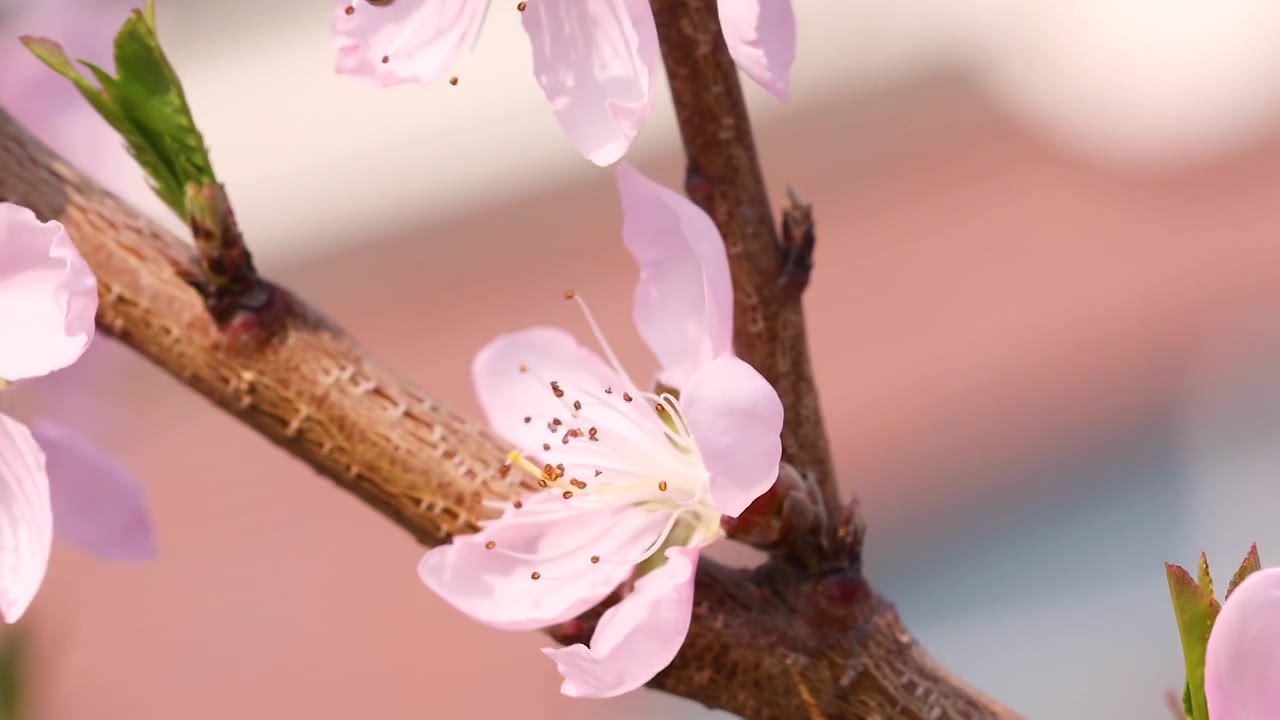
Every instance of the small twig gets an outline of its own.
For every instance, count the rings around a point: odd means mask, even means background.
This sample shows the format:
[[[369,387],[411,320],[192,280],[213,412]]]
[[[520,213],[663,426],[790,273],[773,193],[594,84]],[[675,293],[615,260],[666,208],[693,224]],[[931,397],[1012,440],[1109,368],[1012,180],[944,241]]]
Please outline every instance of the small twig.
[[[812,233],[807,233],[797,208],[792,209],[796,217],[781,241],[763,179],[737,69],[722,36],[716,0],[650,0],[688,162],[685,183],[688,196],[712,217],[726,242],[735,292],[735,350],[777,388],[787,416],[782,437],[785,457],[815,489],[826,554],[845,551],[831,543],[838,531],[833,520],[841,513],[841,500],[824,423],[818,403],[798,286],[802,288],[811,268]]]

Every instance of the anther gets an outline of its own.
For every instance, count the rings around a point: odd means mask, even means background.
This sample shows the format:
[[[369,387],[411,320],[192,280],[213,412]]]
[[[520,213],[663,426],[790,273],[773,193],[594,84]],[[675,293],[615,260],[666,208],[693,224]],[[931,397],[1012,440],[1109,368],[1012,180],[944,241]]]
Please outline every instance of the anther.
[[[582,405],[580,401],[576,399],[573,403],[573,408],[574,406],[575,411],[579,411],[582,409]]]
[[[508,462],[500,466],[498,473],[499,477],[505,479],[509,475],[512,465]]]
[[[523,509],[523,504],[521,500],[517,499],[512,504],[513,509]]]
[[[524,373],[528,371],[528,366],[522,363],[519,367],[520,373]]]
[[[496,543],[493,541],[489,541],[485,544],[485,548],[488,550],[492,550],[496,547]]]
[[[666,413],[666,409],[662,403],[657,403],[655,406],[655,410],[660,414]]]
[[[563,494],[563,498],[567,500],[568,499],[572,498],[574,492],[570,491],[564,491]]]
[[[592,555],[590,559],[593,564],[597,564],[600,560],[600,556],[596,555]]]
[[[607,386],[609,387],[606,387],[605,392],[607,394],[613,394],[613,391],[611,386]]]
[[[658,484],[658,489],[663,492],[667,491],[668,487],[668,483],[665,481],[660,481]]]
[[[539,487],[544,489],[548,487],[548,481],[545,479],[539,479],[538,482]]]
[[[572,300],[575,296],[575,291],[572,289],[567,289],[564,293],[564,298],[567,300]]]
[[[598,441],[598,430],[594,427],[590,427],[588,433],[589,439],[594,441]]]
[[[456,76],[452,76],[449,80],[449,84],[452,86],[456,86],[459,82],[459,78]]]
[[[624,401],[628,402],[632,402],[633,398],[631,397],[629,393],[625,392],[624,391],[623,396]]]
[[[550,451],[551,447],[548,443],[543,443],[542,447],[544,451]]]
[[[540,579],[542,573],[535,571],[531,573],[531,578],[532,580],[536,580]]]
[[[561,420],[557,418],[553,418],[551,422],[555,426],[557,427],[563,424]]]
[[[354,14],[355,10],[355,6],[349,6],[345,8],[344,13],[349,16]]]
[[[571,485],[579,489],[586,489],[588,484],[584,482],[575,478],[569,481]]]
[[[548,480],[552,480],[556,479],[556,468],[549,464],[545,464],[542,469],[542,477]]]
[[[388,55],[383,55],[381,59],[382,64],[388,64],[390,59]]]
[[[526,416],[523,418],[523,422],[527,424],[531,422],[532,419],[531,416]]]
[[[525,11],[527,7],[527,2],[522,1],[517,3],[517,10],[521,12]]]
[[[598,469],[594,471],[594,476],[597,477],[601,476],[603,473],[603,471]]]
[[[562,464],[558,464],[555,466],[556,472],[556,477],[557,479],[561,477],[565,474],[565,466]]]

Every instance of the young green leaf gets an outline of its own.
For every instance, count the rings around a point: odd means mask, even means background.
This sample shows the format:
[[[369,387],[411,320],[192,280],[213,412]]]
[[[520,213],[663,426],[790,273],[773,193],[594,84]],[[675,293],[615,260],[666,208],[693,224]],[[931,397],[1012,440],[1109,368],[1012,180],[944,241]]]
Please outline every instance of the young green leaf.
[[[1192,720],[1209,720],[1204,691],[1204,664],[1210,629],[1220,609],[1218,602],[1184,569],[1166,562],[1166,572],[1174,611],[1183,647],[1187,686]]]
[[[160,46],[156,31],[153,0],[149,0],[145,10],[134,10],[116,35],[114,44],[115,76],[85,60],[78,61],[92,74],[92,81],[80,72],[57,43],[44,38],[24,37],[23,42],[34,54],[57,73],[70,80],[97,111],[120,133],[132,155],[148,175],[154,190],[171,209],[185,220],[184,189],[187,184],[213,182],[215,178],[203,139],[195,125],[190,108],[176,73]]]
[[[1200,556],[1198,566],[1197,583],[1205,592],[1210,598],[1214,598],[1214,589],[1206,554],[1203,551]]]
[[[1227,590],[1225,598],[1229,598],[1232,593],[1239,584],[1247,577],[1251,574],[1261,569],[1261,564],[1256,543],[1253,543],[1240,566],[1230,581]]]

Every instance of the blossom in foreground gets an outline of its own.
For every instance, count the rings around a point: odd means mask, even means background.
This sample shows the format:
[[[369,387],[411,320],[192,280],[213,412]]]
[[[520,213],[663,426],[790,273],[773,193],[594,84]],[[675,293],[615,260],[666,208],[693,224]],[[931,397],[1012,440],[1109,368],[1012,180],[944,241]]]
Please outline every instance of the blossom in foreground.
[[[1280,717],[1280,567],[1253,572],[1229,596],[1213,624],[1205,657],[1204,686],[1210,720],[1264,720]]]
[[[560,328],[536,327],[496,338],[480,351],[472,366],[479,399],[493,428],[517,447],[507,468],[529,473],[544,490],[516,502],[480,532],[427,552],[419,567],[424,583],[470,617],[503,630],[535,629],[565,622],[592,608],[621,585],[630,592],[602,616],[590,644],[545,650],[565,678],[561,691],[575,697],[610,697],[638,688],[672,662],[689,628],[699,550],[722,537],[721,516],[736,516],[776,481],[781,453],[782,406],[775,391],[755,370],[732,354],[732,292],[725,248],[711,219],[685,199],[623,166],[616,171],[624,212],[623,241],[641,268],[634,294],[634,318],[640,334],[660,360],[659,384],[680,392],[652,392],[634,382],[617,360],[580,295],[566,294],[580,306],[604,353],[603,359]]]
[[[146,559],[155,553],[141,486],[120,467],[101,457],[75,435],[59,428],[39,426],[32,428],[0,413],[0,614],[10,623],[23,616],[45,576],[55,524],[58,535],[108,560]],[[48,374],[76,362],[93,337],[97,297],[95,278],[58,222],[40,223],[30,210],[8,203],[0,203],[0,379],[0,385]]]
[[[656,27],[648,0],[531,0],[517,4],[532,45],[534,72],[563,129],[580,152],[598,165],[609,165],[624,156],[651,108],[660,58]],[[472,56],[489,12],[491,0],[337,0],[332,33],[338,47],[337,72],[353,75],[384,86],[411,82],[432,83],[447,75],[456,84],[458,70]],[[795,56],[795,24],[790,0],[724,0],[717,6],[726,43],[739,68],[777,97],[788,97],[790,68]]]

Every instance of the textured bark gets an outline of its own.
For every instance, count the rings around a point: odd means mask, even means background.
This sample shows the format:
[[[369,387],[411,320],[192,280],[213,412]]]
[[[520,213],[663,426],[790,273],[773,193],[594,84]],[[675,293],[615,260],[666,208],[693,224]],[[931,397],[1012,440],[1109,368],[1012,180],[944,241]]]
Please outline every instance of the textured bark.
[[[456,533],[470,532],[488,511],[483,500],[510,500],[525,489],[496,474],[506,448],[497,439],[382,367],[337,326],[287,292],[280,326],[263,347],[227,342],[188,280],[200,269],[195,251],[68,167],[0,110],[0,200],[29,206],[40,218],[61,220],[99,279],[99,326],[409,531],[425,546],[439,545]],[[680,656],[651,686],[753,719],[876,718],[1010,718],[1009,713],[936,667],[906,632],[893,610],[860,580],[838,573],[818,576],[773,559],[753,572],[730,570],[705,560],[699,567],[694,623]],[[552,630],[554,636],[567,642],[587,638],[599,610]]]
[[[787,273],[787,249],[782,245],[764,182],[736,66],[728,52],[720,29],[716,0],[650,0],[688,162],[685,187],[690,197],[713,218],[727,245],[735,293],[735,348],[738,355],[756,368],[777,390],[785,407],[786,425],[782,435],[785,459],[816,484],[828,514],[835,520],[841,503],[830,450],[812,371],[801,301],[794,277]],[[855,505],[850,507],[856,527],[852,551],[856,554],[862,533]]]

